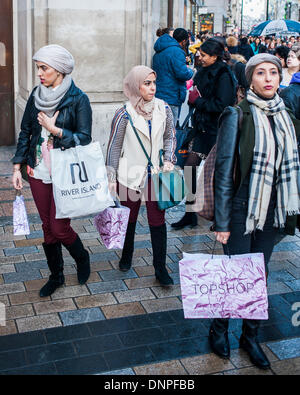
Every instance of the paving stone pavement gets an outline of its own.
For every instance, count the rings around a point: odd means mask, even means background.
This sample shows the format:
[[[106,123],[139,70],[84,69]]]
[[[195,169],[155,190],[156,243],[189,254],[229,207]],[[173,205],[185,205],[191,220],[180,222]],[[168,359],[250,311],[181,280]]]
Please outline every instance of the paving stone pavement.
[[[32,233],[28,236],[13,237],[12,206],[14,195],[11,186],[11,167],[9,160],[13,155],[15,147],[0,147],[0,313],[5,311],[6,321],[3,327],[0,314],[0,374],[50,374],[167,375],[192,375],[215,374],[221,375],[300,374],[300,234],[285,237],[276,247],[271,259],[268,285],[270,312],[270,319],[264,323],[260,332],[260,340],[272,363],[272,369],[265,372],[255,368],[239,347],[238,341],[241,328],[241,320],[232,320],[230,327],[231,357],[227,362],[211,354],[207,337],[210,320],[187,320],[183,318],[178,264],[183,252],[210,252],[214,238],[209,229],[210,223],[200,219],[198,227],[174,232],[169,225],[181,217],[184,207],[180,206],[167,212],[168,237],[167,265],[175,285],[167,289],[160,287],[155,278],[152,263],[152,251],[145,209],[141,210],[137,227],[133,267],[127,274],[117,270],[120,250],[108,250],[104,247],[94,226],[92,217],[73,220],[72,225],[90,253],[92,273],[87,284],[82,286],[78,285],[73,258],[64,250],[66,282],[52,297],[41,299],[38,292],[48,277],[49,273],[42,247],[43,237],[41,222],[27,184],[23,190]],[[223,253],[220,244],[216,253]]]

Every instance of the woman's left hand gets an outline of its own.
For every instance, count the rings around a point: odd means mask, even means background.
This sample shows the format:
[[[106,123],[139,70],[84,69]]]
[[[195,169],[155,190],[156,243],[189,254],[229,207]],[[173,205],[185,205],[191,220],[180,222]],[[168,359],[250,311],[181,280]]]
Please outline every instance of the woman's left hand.
[[[216,240],[221,243],[225,245],[227,244],[228,240],[230,237],[230,232],[215,232]]]
[[[174,166],[172,162],[168,161],[165,161],[164,164],[163,171],[165,172],[174,170]]]
[[[47,130],[54,135],[58,134],[56,132],[57,129],[55,125],[57,118],[59,114],[59,111],[57,111],[52,118],[48,117],[45,113],[41,112],[38,115],[38,120],[39,124]]]

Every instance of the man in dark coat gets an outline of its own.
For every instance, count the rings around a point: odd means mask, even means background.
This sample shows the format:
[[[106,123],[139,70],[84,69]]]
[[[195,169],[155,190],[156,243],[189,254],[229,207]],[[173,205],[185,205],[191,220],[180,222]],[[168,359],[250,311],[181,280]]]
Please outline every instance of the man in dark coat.
[[[247,61],[253,56],[254,56],[254,53],[252,48],[248,42],[248,41],[247,37],[243,37],[240,41],[240,45],[238,47],[237,53],[241,54]]]
[[[174,124],[176,124],[179,116],[179,109],[185,100],[187,91],[186,85],[186,81],[190,80],[193,76],[193,72],[186,64],[186,56],[184,49],[189,39],[188,33],[185,29],[179,28],[174,31],[173,37],[167,34],[165,34],[156,41],[154,48],[156,53],[153,58],[153,68],[157,75],[157,88],[156,97],[168,103],[172,110],[174,118]]]

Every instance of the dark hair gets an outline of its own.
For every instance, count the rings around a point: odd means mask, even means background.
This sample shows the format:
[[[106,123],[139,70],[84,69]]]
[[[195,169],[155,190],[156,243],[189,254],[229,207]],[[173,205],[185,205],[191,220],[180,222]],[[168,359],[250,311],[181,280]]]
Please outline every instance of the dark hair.
[[[174,31],[174,28],[170,27],[166,28],[159,28],[156,32],[157,37],[160,37],[165,34],[170,34],[171,31]]]
[[[214,37],[214,39],[220,42],[224,47],[224,48],[227,47],[227,43],[225,38],[222,36],[218,36]]]
[[[182,28],[178,28],[174,31],[173,36],[173,38],[179,43],[185,40],[188,40],[189,38],[188,32],[184,29]]]
[[[261,43],[261,41],[259,37],[255,37],[255,40],[253,41],[255,46],[255,50],[256,50],[260,47]],[[259,42],[257,45],[256,42],[257,38],[259,41]]]
[[[223,60],[227,63],[229,63],[231,60],[231,53],[229,51],[225,51],[223,56]]]
[[[286,66],[287,64],[287,60],[290,49],[287,47],[282,45],[277,47],[276,47],[274,55],[278,54],[280,58],[283,58]]]
[[[259,53],[268,53],[268,49],[265,45],[261,45],[259,49]]]
[[[223,59],[224,53],[225,48],[223,43],[221,40],[214,38],[210,38],[203,43],[200,48],[203,52],[211,56],[212,56],[216,55],[219,59]]]
[[[242,46],[243,45],[248,44],[248,38],[246,37],[242,37],[244,38],[241,38],[240,42]]]

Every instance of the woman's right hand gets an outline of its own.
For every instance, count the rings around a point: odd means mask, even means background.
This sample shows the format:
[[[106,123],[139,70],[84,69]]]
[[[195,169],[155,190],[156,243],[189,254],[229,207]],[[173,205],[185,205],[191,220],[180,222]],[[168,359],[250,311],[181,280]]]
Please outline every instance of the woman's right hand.
[[[20,170],[14,170],[12,178],[13,187],[17,190],[19,190],[23,189],[23,184],[21,172]]]
[[[225,245],[227,244],[228,240],[230,237],[230,232],[215,232],[216,240],[221,243]]]

